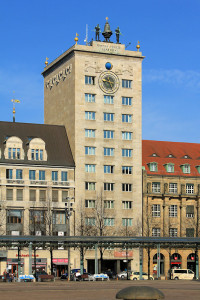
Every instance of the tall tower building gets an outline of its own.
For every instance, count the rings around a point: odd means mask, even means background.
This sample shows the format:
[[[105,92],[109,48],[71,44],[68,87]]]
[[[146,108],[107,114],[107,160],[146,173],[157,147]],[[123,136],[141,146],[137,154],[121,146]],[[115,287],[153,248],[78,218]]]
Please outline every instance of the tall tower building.
[[[105,210],[104,223],[106,234],[125,235],[141,235],[142,213],[142,164],[141,131],[141,99],[142,89],[141,68],[143,57],[138,46],[138,51],[125,50],[125,45],[119,43],[119,34],[116,43],[110,42],[109,25],[107,20],[103,34],[105,38],[104,42],[99,41],[98,33],[96,30],[96,41],[92,41],[89,45],[78,45],[76,37],[76,44],[70,48],[55,60],[46,66],[42,74],[44,78],[44,120],[46,124],[52,124],[65,125],[76,167],[75,178],[75,197],[76,217],[81,206],[85,214],[84,221],[86,225],[94,225],[95,219],[92,215],[96,200],[101,199]]]

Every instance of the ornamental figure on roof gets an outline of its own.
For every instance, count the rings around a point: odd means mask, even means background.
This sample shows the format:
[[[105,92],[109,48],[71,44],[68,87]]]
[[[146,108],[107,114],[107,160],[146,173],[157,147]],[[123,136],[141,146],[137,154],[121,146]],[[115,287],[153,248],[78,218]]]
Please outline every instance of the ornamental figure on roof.
[[[97,26],[95,28],[95,39],[96,41],[100,41],[99,37],[100,31],[100,27],[98,23]]]
[[[119,43],[119,38],[121,34],[121,32],[118,26],[116,30],[115,29],[116,38],[116,42]]]

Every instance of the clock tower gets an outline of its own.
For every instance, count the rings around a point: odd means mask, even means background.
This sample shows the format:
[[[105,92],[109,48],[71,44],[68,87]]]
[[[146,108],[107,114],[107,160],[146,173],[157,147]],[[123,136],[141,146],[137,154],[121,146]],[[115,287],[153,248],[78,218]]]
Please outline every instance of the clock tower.
[[[103,223],[103,235],[141,235],[142,217],[142,156],[141,141],[142,137],[141,128],[141,100],[142,84],[141,79],[143,55],[139,50],[135,51],[126,50],[124,45],[119,43],[119,36],[117,36],[117,43],[112,43],[104,30],[106,41],[102,42],[98,39],[87,45],[78,45],[76,36],[76,44],[70,48],[55,60],[46,66],[42,74],[44,78],[44,120],[46,124],[56,124],[65,125],[76,166],[75,177],[75,207],[76,211],[75,228],[76,234],[80,236],[80,216],[84,216],[83,224],[92,227],[97,227],[97,219],[95,215],[95,209],[97,212],[97,202],[101,200]],[[114,262],[116,271],[125,270],[123,253],[116,249],[104,254],[104,258]],[[131,269],[139,270],[139,252],[136,248],[128,256]],[[94,255],[89,253],[88,261],[94,259]],[[95,234],[101,235],[97,231]]]

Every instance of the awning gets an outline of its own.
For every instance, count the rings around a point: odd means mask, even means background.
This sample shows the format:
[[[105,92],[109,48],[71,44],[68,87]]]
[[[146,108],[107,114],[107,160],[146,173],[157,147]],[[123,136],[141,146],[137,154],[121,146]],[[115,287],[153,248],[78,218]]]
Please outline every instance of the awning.
[[[68,259],[67,258],[63,259],[54,259],[56,258],[52,259],[53,264],[58,265],[68,265]]]

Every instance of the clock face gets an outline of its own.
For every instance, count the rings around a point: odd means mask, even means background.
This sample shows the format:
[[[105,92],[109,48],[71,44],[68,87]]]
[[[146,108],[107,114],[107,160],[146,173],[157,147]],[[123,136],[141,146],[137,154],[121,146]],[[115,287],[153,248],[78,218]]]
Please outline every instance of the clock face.
[[[119,86],[119,80],[116,74],[112,72],[108,71],[106,71],[102,73],[99,78],[99,85],[103,92],[111,94],[116,92],[118,90]]]

